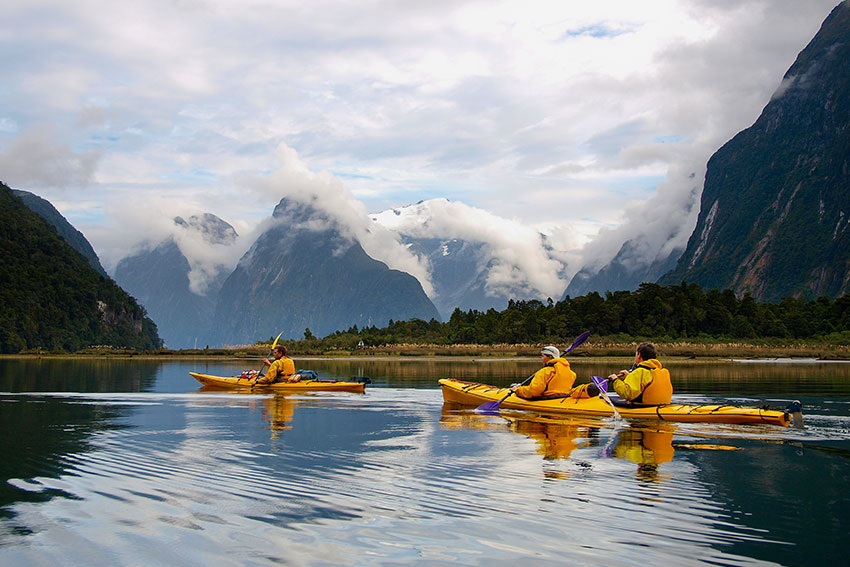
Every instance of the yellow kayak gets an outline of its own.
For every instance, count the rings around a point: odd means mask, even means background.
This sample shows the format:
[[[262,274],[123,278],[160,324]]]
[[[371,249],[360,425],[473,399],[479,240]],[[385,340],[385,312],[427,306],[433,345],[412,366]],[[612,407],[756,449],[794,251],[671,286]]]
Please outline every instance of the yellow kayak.
[[[679,422],[706,422],[736,424],[769,424],[783,426],[790,426],[792,422],[792,414],[788,411],[761,409],[719,404],[700,405],[670,404],[645,406],[624,404],[615,404],[619,413],[624,418],[650,419]],[[587,398],[562,397],[551,399],[526,400],[512,394],[499,404],[502,408],[525,410],[553,414],[580,415],[604,417],[614,415],[610,405],[598,396]],[[469,406],[478,406],[484,403],[501,400],[509,393],[509,389],[482,384],[451,379],[439,379],[445,402]]]
[[[251,389],[258,391],[290,392],[294,393],[312,391],[339,391],[359,393],[365,393],[366,378],[359,381],[322,380],[309,378],[294,382],[278,382],[271,384],[254,384],[256,375],[223,377],[190,372],[189,374],[205,386],[227,389]]]

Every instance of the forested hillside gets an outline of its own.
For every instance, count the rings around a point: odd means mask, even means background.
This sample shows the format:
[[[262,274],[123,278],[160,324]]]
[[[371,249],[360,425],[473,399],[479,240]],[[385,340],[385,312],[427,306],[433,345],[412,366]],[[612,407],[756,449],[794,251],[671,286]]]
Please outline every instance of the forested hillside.
[[[0,183],[0,353],[15,353],[28,349],[39,349],[73,351],[93,345],[140,349],[154,349],[162,345],[155,326],[137,302],[111,280],[94,270],[85,258],[68,244],[51,225],[24,205],[5,184]]]
[[[826,298],[808,301],[789,297],[775,303],[757,303],[749,294],[740,299],[730,290],[703,290],[698,284],[684,283],[679,285],[642,284],[637,290],[600,294],[595,292],[554,303],[536,301],[511,301],[504,311],[455,310],[448,322],[415,320],[392,322],[385,328],[355,328],[333,334],[325,339],[326,346],[350,347],[362,340],[365,345],[417,343],[447,344],[512,344],[571,341],[573,337],[588,329],[596,336],[617,336],[629,340],[640,338],[655,340],[689,338],[699,338],[721,340],[763,338],[799,339],[824,338],[850,341],[850,295],[832,301]]]
[[[61,237],[70,245],[87,259],[93,268],[102,275],[108,276],[101,264],[98,256],[84,235],[67,221],[50,202],[30,192],[13,189],[13,194],[20,199],[26,206],[53,226]]]

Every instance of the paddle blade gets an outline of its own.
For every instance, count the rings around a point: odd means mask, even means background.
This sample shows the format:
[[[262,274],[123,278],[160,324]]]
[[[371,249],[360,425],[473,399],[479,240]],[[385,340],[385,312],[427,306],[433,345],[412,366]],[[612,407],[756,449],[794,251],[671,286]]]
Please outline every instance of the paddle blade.
[[[591,376],[591,379],[594,385],[596,385],[599,390],[607,394],[608,388],[608,380],[597,376]]]
[[[501,400],[497,401],[492,401],[482,404],[475,409],[475,413],[480,413],[489,414],[498,413],[500,409]]]
[[[573,343],[565,350],[563,351],[562,356],[567,354],[582,344],[589,337],[590,333],[589,331],[585,331],[575,339]]]

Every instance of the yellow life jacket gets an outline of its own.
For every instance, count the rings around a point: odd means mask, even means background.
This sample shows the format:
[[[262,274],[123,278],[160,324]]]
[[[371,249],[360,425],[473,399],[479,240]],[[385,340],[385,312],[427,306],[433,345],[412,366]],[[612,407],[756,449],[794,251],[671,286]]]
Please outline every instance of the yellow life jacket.
[[[669,371],[661,366],[661,363],[656,359],[651,359],[642,362],[638,367],[648,370],[652,376],[652,380],[645,388],[639,398],[639,403],[651,405],[671,403],[673,390],[672,384]]]
[[[560,357],[552,360],[546,365],[553,368],[554,372],[550,380],[547,384],[547,390],[560,393],[568,393],[571,389],[577,377],[576,373],[572,371],[568,361]]]

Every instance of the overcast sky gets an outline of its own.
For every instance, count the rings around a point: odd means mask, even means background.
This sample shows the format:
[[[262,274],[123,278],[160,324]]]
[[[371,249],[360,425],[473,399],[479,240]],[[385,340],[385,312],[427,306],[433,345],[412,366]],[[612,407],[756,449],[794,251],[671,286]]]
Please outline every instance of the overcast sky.
[[[136,240],[166,224],[159,218],[210,211],[231,223],[242,234],[261,223],[288,189],[287,175],[317,180],[365,215],[441,196],[528,227],[543,228],[578,259],[585,243],[597,258],[609,258],[648,214],[661,226],[692,223],[706,161],[721,144],[754,122],[787,70],[838,1],[834,0],[482,1],[165,0],[4,0],[0,5],[0,180],[48,199],[89,238],[109,269]]]

